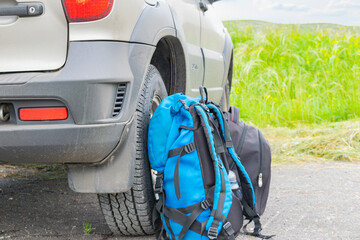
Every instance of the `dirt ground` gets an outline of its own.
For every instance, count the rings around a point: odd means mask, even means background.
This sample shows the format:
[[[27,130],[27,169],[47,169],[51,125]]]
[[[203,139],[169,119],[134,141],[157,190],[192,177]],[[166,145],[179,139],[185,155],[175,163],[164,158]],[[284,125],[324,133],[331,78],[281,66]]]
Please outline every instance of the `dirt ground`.
[[[275,239],[360,239],[360,164],[346,163],[329,163],[323,164],[277,165],[273,167],[272,185],[267,208],[262,218],[264,234],[276,234]],[[81,194],[72,192],[67,185],[67,181],[63,174],[56,173],[55,179],[51,179],[52,171],[48,172],[48,177],[39,176],[31,172],[24,177],[20,174],[10,177],[3,174],[12,170],[0,168],[0,239],[114,239],[145,240],[156,239],[152,236],[144,237],[120,238],[113,237],[106,225],[97,201],[96,194]],[[87,220],[94,230],[89,234],[84,234],[83,225]],[[241,234],[237,239],[256,239]]]

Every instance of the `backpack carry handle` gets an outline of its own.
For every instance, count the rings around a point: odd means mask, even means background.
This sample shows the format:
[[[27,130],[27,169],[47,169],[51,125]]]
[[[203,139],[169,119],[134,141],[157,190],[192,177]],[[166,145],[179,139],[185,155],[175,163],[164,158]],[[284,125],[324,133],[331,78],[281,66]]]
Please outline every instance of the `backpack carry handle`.
[[[200,103],[204,104],[208,104],[208,94],[207,90],[204,86],[200,86],[199,89],[200,94],[201,98]],[[205,92],[206,97],[204,100],[204,93]]]

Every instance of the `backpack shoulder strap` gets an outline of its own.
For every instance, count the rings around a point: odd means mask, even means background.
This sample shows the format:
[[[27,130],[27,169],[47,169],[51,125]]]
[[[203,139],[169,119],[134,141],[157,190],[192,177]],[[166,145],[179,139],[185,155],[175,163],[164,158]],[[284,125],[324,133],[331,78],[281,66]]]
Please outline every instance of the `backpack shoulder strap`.
[[[216,134],[213,135],[213,130],[210,123],[211,119],[209,115],[207,107],[203,104],[194,106],[198,115],[206,137],[214,167],[215,173],[215,180],[214,201],[212,209],[211,215],[206,225],[207,234],[209,239],[216,239],[223,226],[226,221],[226,216],[230,210],[231,204],[227,204],[232,200],[232,193],[231,189],[230,184],[227,178],[226,179],[227,174],[222,161],[218,152],[219,150],[216,145],[219,145],[215,142],[221,140],[221,136],[215,136]],[[215,128],[214,131],[218,131]]]
[[[212,104],[211,104],[206,105],[210,108],[217,117],[219,121],[219,123],[223,132],[224,141],[226,142],[226,146],[229,153],[232,159],[236,164],[238,168],[240,171],[241,184],[244,192],[244,198],[249,203],[247,204],[253,208],[255,207],[255,194],[253,186],[251,182],[251,180],[247,172],[242,164],[239,159],[233,147],[228,124],[224,121],[224,117],[222,113],[216,106]]]

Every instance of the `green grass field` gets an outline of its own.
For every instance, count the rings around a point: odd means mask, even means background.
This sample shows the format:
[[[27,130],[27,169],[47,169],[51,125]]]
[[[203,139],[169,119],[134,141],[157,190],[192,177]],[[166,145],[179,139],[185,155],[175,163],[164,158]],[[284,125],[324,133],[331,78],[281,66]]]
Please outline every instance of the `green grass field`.
[[[282,127],[273,127],[269,126],[261,129],[270,143],[272,151],[272,156],[273,162],[280,163],[293,163],[316,162],[336,161],[347,162],[360,162],[360,121],[357,119],[333,123],[316,124],[299,126],[294,128]]]
[[[241,109],[241,118],[260,127],[271,126],[277,126],[294,128],[306,124],[316,124],[342,121],[359,117],[360,113],[360,28],[326,24],[308,25],[290,25],[274,24],[256,21],[231,21],[224,23],[232,37],[234,44],[234,75],[231,99],[231,103]]]

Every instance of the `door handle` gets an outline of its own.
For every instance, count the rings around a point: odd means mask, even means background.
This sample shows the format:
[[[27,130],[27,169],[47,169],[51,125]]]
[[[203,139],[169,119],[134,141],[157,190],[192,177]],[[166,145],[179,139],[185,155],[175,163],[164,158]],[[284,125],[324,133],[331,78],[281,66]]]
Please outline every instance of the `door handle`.
[[[204,12],[206,12],[208,9],[208,7],[206,3],[202,1],[199,2],[200,9]]]
[[[27,17],[38,16],[42,14],[43,14],[43,5],[39,3],[32,3],[30,4],[19,4],[15,6],[1,7],[0,8],[0,16],[10,16]]]

